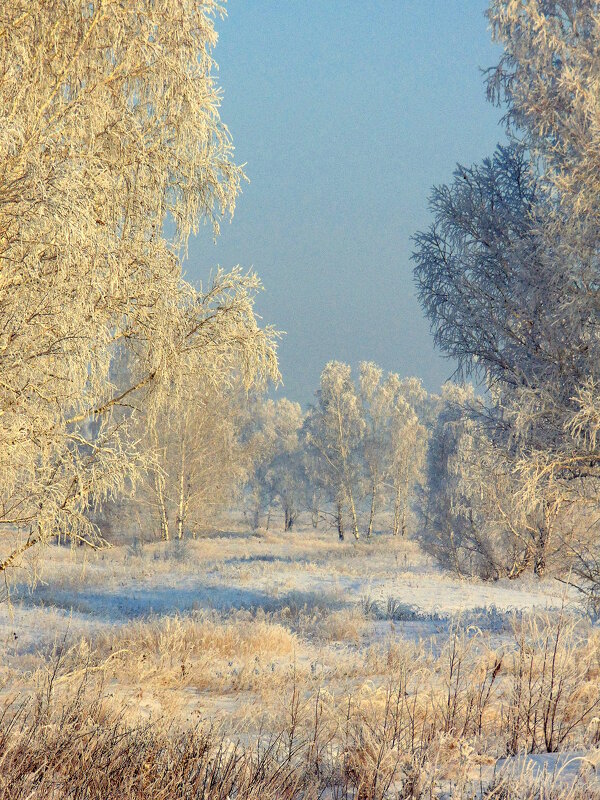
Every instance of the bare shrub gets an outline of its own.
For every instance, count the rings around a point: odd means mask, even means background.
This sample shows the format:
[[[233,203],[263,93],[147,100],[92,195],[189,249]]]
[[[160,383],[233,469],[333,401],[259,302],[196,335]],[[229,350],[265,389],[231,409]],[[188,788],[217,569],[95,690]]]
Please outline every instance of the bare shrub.
[[[574,620],[561,613],[556,621],[541,617],[531,617],[520,622],[515,629],[516,647],[509,656],[509,693],[503,726],[508,735],[507,748],[508,753],[545,751],[554,752],[569,744],[581,744],[581,736],[587,723],[596,715],[600,702],[597,680],[599,667],[596,636],[589,638],[589,632]]]

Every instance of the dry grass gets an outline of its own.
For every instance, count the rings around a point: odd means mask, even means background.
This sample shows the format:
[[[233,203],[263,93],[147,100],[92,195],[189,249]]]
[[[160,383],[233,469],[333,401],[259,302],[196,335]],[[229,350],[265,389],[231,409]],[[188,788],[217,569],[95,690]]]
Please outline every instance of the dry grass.
[[[583,617],[562,611],[514,616],[482,612],[452,623],[421,611],[415,617],[407,603],[413,587],[432,578],[409,544],[383,541],[340,548],[324,536],[283,537],[269,533],[251,538],[223,534],[175,545],[133,543],[77,564],[77,553],[58,548],[38,597],[53,603],[50,608],[16,607],[16,619],[27,620],[31,630],[53,618],[74,598],[80,610],[67,637],[53,650],[28,642],[24,625],[14,647],[6,625],[5,659],[0,659],[0,701],[13,702],[0,723],[0,798],[198,797],[235,798],[271,797],[338,800],[472,798],[476,788],[483,797],[538,799],[537,786],[544,786],[544,797],[597,798],[595,787],[582,794],[578,785],[520,773],[493,784],[496,758],[526,751],[589,752],[598,741],[600,640]],[[154,616],[114,625],[113,618],[125,620],[144,597],[165,606]],[[209,601],[202,611],[189,608],[199,598]],[[245,607],[211,601],[230,597]],[[415,564],[409,569],[403,555],[408,553]],[[183,612],[172,612],[181,598]]]
[[[214,613],[139,622],[70,647],[63,643],[8,699],[0,724],[0,766],[4,782],[0,798],[136,797],[149,792],[151,797],[319,797],[328,789],[332,797],[381,800],[388,798],[469,798],[478,780],[488,798],[600,797],[591,783],[582,795],[583,775],[575,783],[524,774],[493,779],[496,758],[522,752],[589,751],[598,742],[600,640],[582,622],[563,614],[516,620],[512,638],[495,650],[486,634],[455,625],[444,644],[431,648],[397,639],[351,650],[347,641],[373,622],[357,614],[294,616],[300,627],[322,626],[324,643],[321,649],[283,624],[290,612],[271,615],[240,613],[222,617]],[[206,696],[210,703],[191,715],[190,702]],[[215,712],[218,697],[231,697],[220,718]],[[147,702],[152,716],[144,722],[143,701]]]
[[[320,640],[326,642],[349,642],[358,645],[368,634],[372,628],[372,624],[365,617],[359,607],[332,612],[323,616],[318,622],[315,633]]]
[[[448,798],[468,800],[477,789],[482,798],[501,800],[579,800],[600,798],[600,792],[589,770],[567,781],[560,776],[541,776],[520,765],[493,776],[495,757],[507,749],[512,728],[503,708],[515,686],[515,663],[482,649],[476,638],[457,628],[437,657],[422,651],[390,652],[384,683],[365,682],[349,693],[335,693],[312,685],[294,669],[277,715],[268,728],[234,739],[207,723],[187,724],[170,714],[146,722],[134,719],[114,695],[108,664],[119,658],[119,674],[127,663],[123,650],[105,654],[116,642],[102,641],[94,652],[84,643],[74,647],[60,646],[31,683],[31,689],[6,702],[0,716],[0,800],[148,798],[269,799],[295,800],[326,797],[362,800]],[[142,654],[154,652],[161,658],[175,645],[177,658],[208,649],[227,658],[238,643],[248,656],[264,650],[259,642],[261,630],[274,650],[286,652],[293,638],[278,633],[278,625],[265,620],[232,621],[176,620],[133,627],[120,637],[118,644],[143,645]],[[562,745],[582,744],[589,729],[590,715],[580,713],[598,689],[595,673],[587,675],[587,685],[582,695],[582,677],[598,655],[597,641],[584,642],[572,628],[537,621],[535,631],[553,644],[558,665],[567,651],[579,665],[579,671],[556,669],[554,684],[545,684],[544,693],[556,696],[560,685],[566,701],[556,712],[556,730],[577,720]],[[543,676],[544,650],[537,649],[533,673]],[[519,659],[519,638],[510,656]],[[531,725],[540,712],[532,708]]]
[[[147,656],[153,655],[159,658],[184,659],[209,653],[216,658],[247,657],[259,654],[284,655],[292,653],[296,646],[296,636],[280,624],[268,621],[265,615],[253,616],[249,614],[239,614],[228,620],[222,620],[215,614],[197,614],[184,617],[178,616],[130,624],[115,634],[101,637],[98,641],[99,648],[126,649]]]

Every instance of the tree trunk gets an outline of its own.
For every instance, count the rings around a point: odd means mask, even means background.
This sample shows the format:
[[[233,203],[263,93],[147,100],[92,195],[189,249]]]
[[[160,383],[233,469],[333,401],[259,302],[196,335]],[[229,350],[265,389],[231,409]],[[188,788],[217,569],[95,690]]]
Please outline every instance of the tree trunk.
[[[160,520],[161,539],[168,542],[170,539],[169,522],[164,493],[164,474],[158,469],[154,471],[154,483]],[[152,438],[155,456],[158,460],[166,461],[166,454],[163,448],[159,449],[159,443],[158,436],[155,426],[152,429]],[[159,459],[159,452],[161,455],[161,459]]]
[[[312,499],[312,506],[311,510],[312,520],[312,525],[315,530],[318,526],[318,515],[319,511],[318,506],[317,496],[316,492],[313,492]]]
[[[183,538],[185,510],[185,477],[186,455],[186,448],[185,433],[184,431],[181,444],[181,454],[180,465],[179,484],[178,510],[177,519],[177,538],[181,540]]]
[[[403,505],[401,501],[401,489],[398,487],[396,491],[396,495],[394,505],[393,535],[397,536],[401,528],[401,524],[402,516],[401,509]]]
[[[544,574],[546,569],[546,549],[549,537],[549,530],[545,521],[541,528],[536,542],[536,546],[534,558],[534,565],[533,570],[534,574],[541,578]]]
[[[341,464],[342,468],[340,474],[344,490],[350,506],[354,536],[358,541],[360,534],[359,534],[357,517],[354,499],[351,486],[349,465],[348,461],[349,457],[343,431],[340,411],[338,405],[338,445],[341,458]]]
[[[165,541],[169,541],[170,537],[169,528],[169,524],[164,495],[164,479],[162,475],[155,471],[154,475],[155,489],[160,518],[161,532],[161,538]]]
[[[284,527],[284,531],[290,531],[293,527],[295,517],[294,513],[293,508],[286,505],[284,509],[285,516]]]
[[[357,541],[360,537],[358,527],[358,523],[357,516],[354,499],[351,489],[349,487],[348,492],[348,498],[350,506],[351,513],[353,526],[353,531],[354,537]]]
[[[394,506],[394,512],[393,535],[396,536],[400,532],[403,537],[406,532],[406,510],[408,494],[408,470],[406,466],[405,468],[400,468],[396,476],[396,494]]]
[[[542,577],[546,570],[546,562],[548,545],[551,537],[552,527],[551,516],[553,516],[546,502],[542,503],[542,520],[540,524],[537,538],[535,543],[534,566],[533,571],[538,577]]]
[[[371,489],[371,499],[369,520],[367,532],[367,537],[370,538],[372,534],[376,502],[376,484],[374,480]]]
[[[257,500],[256,503],[254,512],[253,529],[257,531],[260,526],[260,519],[261,507],[260,500]]]
[[[337,524],[338,534],[339,540],[344,541],[343,511],[343,507],[341,501],[337,500]]]

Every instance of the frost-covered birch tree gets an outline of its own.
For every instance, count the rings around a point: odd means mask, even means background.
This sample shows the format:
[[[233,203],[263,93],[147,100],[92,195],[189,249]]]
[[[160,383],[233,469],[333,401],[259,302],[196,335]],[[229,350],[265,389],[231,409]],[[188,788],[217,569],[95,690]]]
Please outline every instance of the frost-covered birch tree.
[[[300,437],[303,421],[303,414],[300,405],[284,398],[277,401],[257,396],[251,400],[242,437],[248,464],[249,477],[247,487],[252,507],[252,524],[255,529],[261,526],[266,514],[266,527],[269,527],[270,517],[274,503],[279,499],[284,515],[284,530],[292,529],[302,504],[304,472],[300,447]]]
[[[364,423],[356,390],[352,380],[350,366],[336,361],[330,361],[321,374],[320,387],[317,393],[317,403],[309,412],[307,431],[307,442],[318,455],[321,469],[335,505],[339,539],[344,539],[344,508],[348,509],[354,537],[359,538],[358,502],[360,474],[360,444],[364,431]]]
[[[389,423],[392,399],[383,380],[383,370],[371,362],[362,362],[359,367],[359,376],[358,383],[361,414],[364,426],[361,447],[369,509],[366,534],[368,538],[372,535],[375,516],[382,498],[389,448]]]
[[[276,444],[266,472],[265,479],[270,497],[279,501],[284,519],[284,530],[288,531],[293,528],[303,506],[305,490],[305,467],[302,455],[300,438],[304,415],[299,404],[282,398],[274,404],[275,417],[274,419],[277,436]]]
[[[129,433],[130,420],[141,405],[151,419],[169,398],[178,398],[180,376],[200,362],[214,377],[239,368],[245,384],[277,374],[273,333],[258,329],[252,306],[258,280],[239,271],[217,274],[206,290],[200,292],[182,279],[181,260],[189,236],[207,221],[217,235],[221,217],[232,212],[243,174],[233,159],[231,137],[219,117],[220,94],[213,78],[214,21],[222,8],[212,0],[134,0],[130,2],[13,0],[0,6],[0,257],[0,513],[1,539],[0,572],[9,568],[28,549],[59,533],[94,544],[96,532],[87,514],[90,504],[119,493],[148,466]],[[111,364],[118,351],[128,352],[128,370],[118,385],[111,379]]]
[[[188,533],[195,537],[199,530],[210,523],[221,509],[234,501],[239,487],[246,477],[247,466],[240,439],[240,428],[242,413],[239,388],[228,384],[225,378],[216,385],[198,383],[198,375],[190,374],[183,385],[181,402],[166,407],[158,420],[148,427],[143,420],[147,445],[151,452],[152,464],[140,489],[133,498],[133,503],[150,507],[163,539],[181,538]]]
[[[596,502],[600,455],[596,440],[600,424],[598,295],[600,226],[598,207],[598,125],[599,23],[596,3],[589,0],[535,0],[525,3],[494,0],[488,12],[495,38],[505,47],[499,66],[488,73],[489,98],[505,105],[509,142],[481,165],[457,169],[452,185],[435,188],[430,199],[435,223],[416,237],[415,270],[421,301],[430,319],[438,346],[458,362],[460,374],[482,377],[493,390],[493,402],[486,413],[495,444],[505,449],[519,478],[516,486],[525,513],[547,520],[573,518],[574,508],[587,499]],[[566,543],[571,532],[562,525],[560,536]],[[544,555],[535,560],[543,570]]]
[[[597,122],[599,110],[598,82],[600,75],[600,20],[597,3],[592,0],[538,0],[524,4],[495,0],[490,4],[489,17],[496,40],[505,47],[498,67],[490,71],[487,84],[490,98],[505,105],[509,132],[520,139],[531,155],[532,172],[543,191],[543,205],[536,212],[536,233],[542,245],[548,283],[546,291],[537,285],[545,306],[546,334],[542,349],[546,354],[547,370],[519,388],[514,407],[514,426],[521,432],[536,434],[521,467],[533,495],[546,483],[555,493],[559,482],[563,500],[578,499],[580,480],[597,479],[600,456],[595,437],[600,425],[598,293],[600,228],[599,196],[600,134]]]
[[[402,379],[394,372],[383,378],[383,371],[373,363],[363,362],[359,370],[359,395],[364,428],[361,443],[364,479],[366,484],[368,508],[367,536],[371,536],[376,512],[385,502],[386,496],[390,498],[393,511],[392,534],[406,533],[407,515],[411,493],[423,466],[427,436],[426,430],[420,422],[415,409],[424,399],[426,394],[420,382],[414,378]]]
[[[476,397],[472,386],[446,384],[437,400],[438,410],[429,441],[425,478],[420,497],[421,522],[417,537],[425,550],[435,556],[439,562],[462,575],[477,575],[491,580],[501,577],[516,578],[528,569],[541,576],[548,565],[564,567],[566,562],[562,537],[556,534],[560,524],[564,531],[569,520],[560,516],[558,507],[541,501],[532,506],[522,503],[521,477],[511,453],[501,441],[499,445],[492,439],[486,418],[487,410],[482,398]]]
[[[427,430],[420,420],[417,411],[424,402],[426,393],[418,379],[410,378],[401,380],[397,375],[390,375],[388,379],[388,392],[392,400],[389,417],[389,435],[387,451],[386,478],[387,487],[392,499],[393,517],[392,535],[406,534],[408,512],[414,489],[423,469],[428,437]]]
[[[492,391],[485,413],[479,416],[478,425],[487,424],[488,433],[479,444],[483,457],[485,442],[495,441],[495,457],[511,462],[510,470],[521,475],[513,480],[511,491],[516,494],[528,519],[536,517],[547,523],[531,527],[531,538],[537,537],[537,556],[526,559],[538,573],[543,572],[551,520],[555,519],[562,503],[551,471],[544,472],[559,451],[574,447],[567,423],[575,411],[574,398],[585,381],[588,327],[575,308],[566,313],[564,303],[573,302],[574,285],[568,271],[559,268],[544,227],[547,200],[521,144],[498,148],[493,158],[471,168],[458,167],[452,185],[435,188],[430,199],[435,221],[428,230],[416,235],[415,271],[421,302],[432,322],[436,344],[446,353],[457,360],[459,375],[483,377]],[[470,450],[465,444],[461,450],[467,458]]]

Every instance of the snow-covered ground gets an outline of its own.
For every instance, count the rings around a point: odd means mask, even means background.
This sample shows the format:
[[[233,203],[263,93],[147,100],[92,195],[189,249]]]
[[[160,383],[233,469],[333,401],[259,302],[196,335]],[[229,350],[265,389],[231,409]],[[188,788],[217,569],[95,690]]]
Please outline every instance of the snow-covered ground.
[[[385,692],[402,664],[417,664],[414,687],[428,696],[431,680],[439,682],[435,691],[444,691],[444,658],[437,661],[457,620],[473,643],[472,655],[484,666],[498,649],[515,647],[513,627],[523,617],[540,612],[555,622],[564,608],[578,626],[582,613],[561,582],[531,578],[491,583],[460,579],[439,569],[413,542],[381,533],[366,541],[340,543],[335,532],[304,527],[289,533],[273,531],[250,532],[241,528],[208,533],[196,540],[145,543],[137,540],[99,552],[54,545],[38,552],[35,562],[13,574],[11,601],[0,604],[0,697],[31,689],[62,645],[76,655],[63,667],[67,674],[80,674],[82,664],[91,664],[114,699],[137,716],[176,718],[185,723],[206,721],[241,741],[251,741],[257,730],[268,731],[290,717],[290,699],[297,687],[307,700],[317,692],[324,698],[333,720],[348,696],[358,705],[381,710]],[[489,780],[500,770],[527,772],[537,781],[559,773],[568,783],[578,780],[588,757],[597,742],[584,734],[577,740],[592,749],[498,763],[505,740],[480,742],[471,777]],[[418,686],[420,673],[427,676],[425,685]],[[454,745],[442,738],[452,755]]]
[[[269,613],[286,607],[337,610],[361,607],[378,620],[393,622],[397,636],[428,636],[459,612],[481,627],[497,628],[509,612],[559,608],[565,599],[564,586],[555,581],[526,580],[489,583],[462,580],[442,572],[409,541],[381,534],[368,541],[338,543],[335,532],[305,529],[288,533],[217,532],[195,540],[123,545],[99,552],[53,545],[38,554],[38,581],[32,586],[26,572],[13,587],[11,603],[0,604],[0,640],[7,654],[21,654],[45,647],[69,631],[70,638],[89,634],[140,618],[214,609],[221,611],[263,609]],[[374,631],[387,628],[379,623]]]

